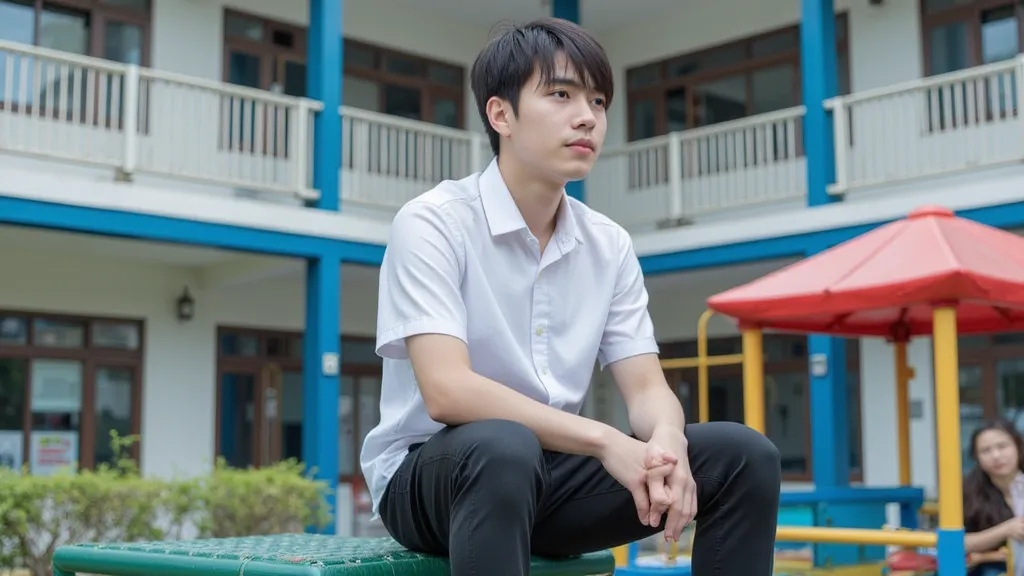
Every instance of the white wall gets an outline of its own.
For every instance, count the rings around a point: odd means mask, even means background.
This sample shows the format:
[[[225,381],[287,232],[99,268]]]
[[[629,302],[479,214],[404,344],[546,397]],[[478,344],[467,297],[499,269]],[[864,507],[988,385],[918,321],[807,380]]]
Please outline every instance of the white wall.
[[[208,470],[214,455],[216,344],[216,326],[241,326],[298,331],[303,328],[304,302],[303,276],[287,276],[229,288],[197,289],[199,279],[194,268],[130,262],[79,254],[70,255],[22,250],[0,250],[0,269],[18,273],[5,275],[0,290],[0,308],[18,310],[121,317],[145,320],[141,449],[144,473],[157,475],[194,474]],[[364,336],[374,334],[376,292],[344,285],[342,300],[343,333]],[[173,303],[187,284],[196,300],[196,318],[185,324],[177,322]]]

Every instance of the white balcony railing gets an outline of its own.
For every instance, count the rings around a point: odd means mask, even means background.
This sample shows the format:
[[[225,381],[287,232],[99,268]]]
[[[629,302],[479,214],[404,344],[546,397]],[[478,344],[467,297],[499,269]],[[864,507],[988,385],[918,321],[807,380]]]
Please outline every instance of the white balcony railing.
[[[394,210],[446,179],[460,179],[485,168],[493,156],[485,135],[350,107],[342,106],[342,201],[346,206],[354,204],[375,208]]]
[[[143,174],[239,189],[260,191],[302,198],[317,197],[311,181],[312,118],[322,106],[317,102],[258,90],[0,40],[0,151],[110,168],[122,178]]]
[[[853,189],[899,182],[1016,162],[1024,159],[1024,115],[1020,114],[1024,92],[1024,56],[1009,60],[836,98],[824,104],[833,111],[836,152],[836,182],[830,189],[831,193],[840,194]]]
[[[587,202],[626,227],[680,224],[708,214],[801,198],[806,195],[806,182],[802,143],[803,106],[787,109],[644,140],[606,151],[587,179]]]

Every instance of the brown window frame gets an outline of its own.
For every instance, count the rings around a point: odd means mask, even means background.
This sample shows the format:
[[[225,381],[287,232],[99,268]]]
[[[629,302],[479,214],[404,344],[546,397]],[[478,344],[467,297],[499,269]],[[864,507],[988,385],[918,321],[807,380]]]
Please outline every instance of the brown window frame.
[[[138,26],[142,34],[141,56],[139,66],[145,67],[149,65],[151,53],[153,0],[146,0],[146,7],[144,11],[135,10],[105,3],[100,0],[45,0],[47,7],[87,14],[89,25],[89,34],[88,47],[84,56],[105,59],[103,54],[104,42],[108,24],[112,21]],[[32,7],[34,15],[33,30],[34,46],[39,46],[44,0],[35,0],[31,2],[19,2],[15,0],[13,3]],[[93,104],[93,125],[98,126],[102,124],[105,128],[118,132],[123,130],[123,117],[106,117],[104,121],[100,120],[99,110],[102,105],[98,98]],[[24,114],[33,114],[33,107],[0,101],[0,110],[9,107],[12,112]],[[68,115],[69,111],[66,106],[46,114],[44,105],[43,114],[57,118]],[[101,79],[93,74],[92,82],[94,90],[98,90]],[[142,121],[139,126],[140,133],[148,133],[148,122]],[[80,113],[78,123],[87,123],[88,114]]]
[[[856,401],[847,405],[852,421],[856,422],[858,432],[849,438],[850,449],[860,454],[861,460],[858,466],[851,466],[850,482],[860,482],[863,477],[863,449],[862,438],[863,414],[860,399],[860,348],[858,340],[848,338],[846,352],[847,374],[857,374],[855,382],[848,379],[849,394]],[[813,465],[810,392],[809,384],[803,400],[803,420],[805,424],[805,449],[806,470],[800,473],[784,472],[782,480],[793,482],[813,482]],[[700,403],[696,368],[665,370],[666,378],[675,392],[679,394],[679,383],[688,381],[691,385],[689,405],[683,403],[688,421],[697,421],[697,407]],[[810,383],[808,359],[788,359],[765,359],[764,370],[766,381],[773,376],[804,372]],[[696,356],[696,339],[662,343],[662,359]],[[708,338],[709,355],[721,354],[715,349],[736,350],[741,349],[740,336]],[[735,365],[709,367],[709,380],[713,382],[717,378],[742,379],[742,366]],[[796,342],[802,337],[797,336],[766,333],[764,339],[783,338]],[[805,339],[805,352],[808,348]],[[742,389],[737,392],[742,396]]]
[[[100,0],[45,0],[47,6],[65,9],[88,14],[90,39],[86,56],[103,58],[104,38],[109,21],[121,21],[139,26],[142,31],[143,40],[140,66],[148,66],[151,51],[152,27],[152,0],[147,0],[146,11],[138,11],[104,3]],[[40,38],[42,12],[44,0],[34,0],[31,4],[35,14],[33,35],[37,46]]]
[[[799,24],[779,28],[754,35],[689,52],[675,54],[669,57],[633,66],[626,70],[627,114],[627,137],[629,142],[638,141],[632,111],[637,101],[652,100],[657,103],[655,114],[655,138],[668,133],[667,97],[669,92],[678,89],[685,89],[687,94],[687,130],[696,128],[695,88],[706,83],[739,74],[747,75],[745,106],[749,110],[752,104],[752,89],[748,75],[759,70],[777,67],[783,64],[791,64],[795,72],[793,80],[796,99],[792,106],[800,106],[802,76],[799,39]],[[741,47],[746,57],[740,62],[707,69],[676,78],[668,78],[667,68],[671,63],[684,59],[697,59]],[[795,48],[759,57],[752,55],[755,42],[783,34],[793,34],[796,39]],[[846,11],[836,13],[836,39],[837,59],[849,58],[849,29]],[[653,66],[657,67],[658,81],[633,90],[629,85],[631,73]],[[850,66],[846,65],[844,77],[837,79],[838,85],[849,84]],[[802,155],[802,142],[799,147]]]
[[[24,310],[12,310],[2,309],[0,317],[15,317],[27,321],[27,345],[0,343],[0,359],[23,359],[26,363],[24,388],[25,394],[22,427],[24,464],[29,465],[32,428],[31,394],[32,378],[32,361],[38,359],[69,360],[82,362],[82,398],[78,430],[79,438],[79,469],[95,469],[95,443],[108,440],[97,436],[95,407],[96,393],[96,372],[97,368],[120,367],[131,369],[133,373],[131,408],[131,435],[141,434],[144,357],[146,345],[145,336],[145,320],[134,318],[90,315],[86,316]],[[82,324],[84,331],[83,347],[78,348],[49,347],[33,344],[36,319]],[[135,350],[94,347],[91,326],[93,322],[109,322],[134,325],[138,327],[139,341]],[[141,443],[135,442],[128,453],[137,463],[141,462]]]
[[[921,20],[922,76],[926,78],[940,74],[931,72],[931,31],[935,28],[959,22],[965,23],[967,50],[966,67],[960,70],[966,70],[982,65],[982,56],[981,19],[984,11],[1011,6],[1014,10],[1018,26],[1018,47],[1024,49],[1024,5],[1017,0],[972,0],[968,3],[931,12],[927,11],[927,0],[919,0],[919,12]],[[936,121],[929,113],[927,133],[938,133],[961,125],[984,124],[1017,116],[1018,111],[1013,107],[1007,109],[992,105],[987,96],[982,104],[984,109],[978,112],[971,111],[963,118],[959,113],[950,118],[942,113]],[[931,107],[937,97],[940,106],[949,97],[943,88],[936,93],[929,89],[924,96],[926,106]],[[960,89],[965,92],[979,88],[971,86],[971,81],[964,81]],[[988,85],[981,87],[987,94],[990,88]]]
[[[458,125],[456,129],[465,129],[465,66],[360,41],[344,38],[345,53],[349,48],[371,50],[374,56],[374,68],[366,68],[355,65],[347,59],[343,63],[342,74],[379,83],[420,89],[422,121],[434,124],[433,102],[439,96],[453,99],[457,105]],[[269,90],[273,82],[274,62],[279,56],[306,63],[307,32],[305,27],[282,22],[251,13],[225,7],[223,54],[223,76],[226,83],[229,77],[229,56],[232,50],[244,51],[260,58],[260,89]],[[276,47],[267,40],[259,42],[227,35],[227,16],[232,15],[261,22],[264,27],[265,37],[277,31],[293,34],[296,39],[292,50]],[[447,85],[430,81],[427,75],[432,64],[459,70],[459,85]],[[423,72],[418,77],[386,72],[388,58],[400,58],[417,63]],[[380,90],[380,108],[383,109],[385,93]]]
[[[926,6],[927,0],[919,0],[919,8],[921,20],[922,64],[925,77],[931,76],[931,50],[930,31],[934,28],[957,22],[966,22],[966,28],[968,47],[967,68],[982,65],[982,44],[980,33],[982,13],[988,10],[1014,5],[1018,21],[1018,35],[1020,46],[1024,47],[1024,5],[1015,0],[974,0],[970,3],[929,13]]]

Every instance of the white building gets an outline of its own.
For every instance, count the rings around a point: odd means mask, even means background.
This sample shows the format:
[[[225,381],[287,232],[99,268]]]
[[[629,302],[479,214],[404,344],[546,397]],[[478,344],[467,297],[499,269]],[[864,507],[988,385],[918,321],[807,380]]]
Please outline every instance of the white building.
[[[92,466],[108,457],[107,431],[140,432],[139,458],[146,474],[201,473],[220,455],[239,465],[305,455],[323,477],[340,483],[338,532],[354,531],[353,506],[361,506],[357,460],[359,440],[375,422],[380,368],[373,349],[378,264],[394,210],[435,183],[480,169],[491,158],[468,86],[468,67],[496,22],[555,13],[580,19],[605,44],[618,76],[606,150],[582,192],[587,202],[630,228],[647,274],[652,309],[665,357],[694,355],[696,323],[706,297],[928,204],[943,204],[977,220],[1011,229],[1024,227],[1021,6],[1012,0],[834,0],[635,0],[539,1],[473,0],[0,0],[0,452],[42,474],[41,439],[63,438],[67,452],[49,454]],[[781,449],[792,486],[843,484],[847,475],[879,487],[897,483],[895,400],[891,355],[882,341],[810,342],[848,372],[850,461],[831,456],[845,448],[842,419],[810,443],[811,402],[830,381],[809,378],[804,338],[768,338],[769,434]],[[976,419],[1024,407],[1024,344],[1010,335],[964,343],[961,379],[965,433]],[[929,342],[912,344],[913,481],[931,491],[936,484]],[[738,368],[712,370],[712,417],[738,419],[742,415]],[[612,385],[599,373],[587,412],[625,427],[624,410]],[[696,419],[695,374],[674,370],[669,376]],[[739,345],[734,328],[715,320],[711,353],[731,352]]]

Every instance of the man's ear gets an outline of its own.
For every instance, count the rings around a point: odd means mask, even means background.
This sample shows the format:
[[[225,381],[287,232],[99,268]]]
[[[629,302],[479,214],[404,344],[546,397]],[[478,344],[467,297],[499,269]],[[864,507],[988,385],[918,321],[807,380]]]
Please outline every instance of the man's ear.
[[[511,133],[510,123],[513,118],[513,114],[510,102],[496,97],[491,97],[486,104],[486,113],[490,126],[500,135],[506,138],[510,137]]]

